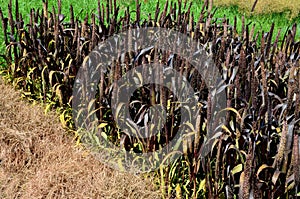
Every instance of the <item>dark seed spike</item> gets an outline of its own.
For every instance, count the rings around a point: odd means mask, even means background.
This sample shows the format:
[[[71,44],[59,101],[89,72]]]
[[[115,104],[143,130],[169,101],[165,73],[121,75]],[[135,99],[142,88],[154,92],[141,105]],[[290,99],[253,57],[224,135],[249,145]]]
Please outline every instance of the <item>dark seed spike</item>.
[[[191,1],[188,8],[187,13],[188,16],[190,16],[191,10],[191,8],[193,4],[193,2]]]
[[[113,5],[112,0],[109,0],[109,10],[111,16],[113,13]]]
[[[234,95],[234,105],[232,106],[237,107],[238,105],[238,98],[242,97],[241,96],[241,90],[240,81],[241,77],[240,72],[237,72],[234,82],[234,86],[236,89]]]
[[[237,18],[235,15],[234,20],[234,24],[233,28],[234,38],[236,36],[237,32]]]
[[[182,0],[178,0],[178,14],[177,23],[179,27],[178,28],[180,27],[181,17],[182,13],[181,8],[182,10],[181,6],[182,8]]]
[[[156,7],[154,19],[155,25],[156,28],[156,24],[158,21],[158,16],[160,12],[159,2],[158,0]]]
[[[41,45],[39,45],[37,46],[38,50],[38,56],[40,60],[43,60],[43,57],[42,59],[43,55],[41,47]],[[43,64],[42,63],[42,65],[43,65]]]
[[[278,46],[279,37],[281,33],[281,29],[280,29],[277,34],[275,41],[272,48],[271,56],[270,61],[272,66],[273,65],[274,67],[275,64],[273,58],[274,60],[275,50],[277,50]],[[276,73],[275,74],[276,76]]]
[[[34,13],[33,7],[30,11],[30,19],[29,23],[30,27],[29,25],[29,30],[30,36],[32,40],[34,39],[34,35],[33,28],[34,21],[33,17],[34,19],[33,15],[33,11]]]
[[[189,25],[190,19],[191,15],[190,17],[190,10],[192,3],[193,2],[191,2],[187,11],[185,14],[185,24]],[[187,30],[186,30],[187,32],[191,30]],[[184,27],[185,29],[187,28],[185,27]],[[190,25],[189,28],[190,29]]]
[[[113,18],[112,16],[112,21],[111,23],[113,27],[114,32],[118,32],[118,31],[120,28],[120,22],[117,22],[118,18],[118,14],[119,8],[117,6],[116,0],[113,0],[112,8],[113,12],[112,14]]]
[[[104,26],[105,22],[105,18],[106,16],[105,12],[105,8],[103,4],[102,5],[102,12],[101,21],[103,24]]]
[[[98,16],[98,20],[101,21],[102,19],[101,7],[100,0],[98,0],[97,3],[97,8]],[[101,22],[100,23],[101,25]]]
[[[196,29],[201,30],[201,28],[200,27],[203,22],[205,10],[205,5],[202,5],[202,6],[199,18],[198,19],[197,25]]]
[[[86,15],[83,22],[82,22],[81,37],[85,37],[87,40],[88,36],[88,13],[86,13]]]
[[[300,162],[299,145],[299,136],[300,132],[299,128],[294,128],[297,129],[294,135],[293,146],[293,153],[292,151],[293,159],[293,168],[295,179],[295,193],[297,193],[299,192],[298,188],[300,184]]]
[[[253,36],[254,38],[255,25],[256,27],[255,23],[252,27],[252,28],[250,32],[249,39],[250,41],[254,41],[254,40]]]
[[[120,78],[121,70],[120,64],[118,60],[115,60],[115,64],[113,65],[115,65],[114,72],[114,80],[118,80]],[[117,97],[117,92],[115,92],[115,93]],[[118,56],[119,54],[121,52],[118,52]],[[115,84],[116,86],[118,85],[116,84]]]
[[[228,30],[228,20],[226,19],[226,15],[224,15],[223,24],[224,29],[224,33],[223,34],[225,40],[227,38]],[[225,49],[225,46],[224,47]]]
[[[104,111],[102,107],[103,107],[102,102],[103,97],[104,99],[104,89],[105,91],[104,85],[105,87],[104,82],[104,74],[103,70],[100,70],[100,75],[99,90],[99,104],[100,108],[99,113],[99,118],[100,122],[103,121],[103,115]]]
[[[148,18],[148,22],[147,26],[151,26],[150,27],[154,26],[153,22],[152,21],[151,13],[149,13]]]
[[[116,0],[113,0],[114,14],[114,20],[116,21],[118,17],[118,10],[120,9],[118,9]]]
[[[49,12],[50,13],[49,20],[45,21],[47,22],[47,26],[48,28],[52,27],[53,29],[54,21],[53,13]]]
[[[184,8],[183,8],[185,11],[187,4],[187,0],[184,0]]]
[[[173,14],[173,2],[171,0],[170,5],[169,12],[172,16]],[[172,18],[173,20],[173,17]]]
[[[241,34],[243,37],[244,40],[245,28],[245,18],[243,14],[242,19],[242,27]]]
[[[245,93],[246,81],[246,77],[247,67],[245,51],[244,47],[241,47],[240,53],[239,64],[238,62],[239,68],[238,72],[240,73],[240,87],[242,88],[241,90],[243,94],[243,97]],[[240,97],[239,95],[238,97]]]
[[[20,24],[20,28],[24,28],[24,23],[23,16],[20,12],[19,16]]]
[[[139,24],[140,22],[140,5],[139,0],[136,0],[136,23]]]
[[[77,42],[77,46],[76,57],[76,62],[78,65],[81,64],[81,56],[80,45],[81,47],[80,42],[81,35],[80,30],[78,27],[78,23],[76,20],[76,23],[75,28],[76,26],[79,30],[78,29],[76,38]]]
[[[186,16],[183,12],[181,21],[180,25],[181,23],[180,30],[181,32],[185,34],[187,33],[186,27],[187,23],[186,18]]]
[[[298,24],[294,23],[291,30],[290,43],[289,43],[290,45],[288,46],[289,50],[289,56],[293,53],[291,52],[295,52],[297,50],[293,48],[296,46],[294,45],[296,41],[295,42],[295,38],[297,30],[297,25]]]
[[[290,70],[289,78],[288,80],[287,87],[288,85],[287,90],[287,107],[283,115],[285,119],[288,116],[291,111],[292,107],[293,99],[295,88],[295,78],[294,74],[296,67],[297,66],[293,65]]]
[[[12,35],[14,35],[15,31],[14,26],[15,24],[14,23],[12,11],[12,0],[10,0],[8,6],[8,18],[10,25],[10,30]]]
[[[265,67],[266,63],[265,50],[265,41],[264,32],[263,32],[261,40],[261,59],[260,63],[261,69],[260,68],[261,74],[262,85],[263,93],[263,99],[262,104],[260,111],[260,116],[266,115],[265,114],[267,110],[268,104],[268,89],[267,84],[268,80],[267,75],[267,68]]]
[[[265,57],[264,58],[265,52],[264,54],[265,50],[265,44],[264,31],[262,31],[261,42],[261,52],[260,52],[263,60]]]
[[[211,23],[213,15],[210,10],[209,12],[208,10],[208,16],[206,20],[206,26],[205,27],[207,31],[212,24]]]
[[[35,24],[33,25],[39,24],[39,7],[35,13],[34,11],[34,22]]]
[[[16,21],[19,22],[19,5],[18,0],[15,1],[15,7],[16,5],[15,10]]]
[[[70,24],[71,28],[74,28],[75,27],[74,16],[73,6],[71,4],[70,6]]]
[[[286,56],[287,58],[290,51],[292,36],[291,30],[289,30],[286,38],[286,42],[285,51],[284,51]]]
[[[7,31],[8,27],[8,18],[4,18],[3,13],[1,7],[0,9],[0,15],[2,23],[3,33],[4,31],[4,37],[5,45],[7,46],[9,45],[9,41],[7,35],[8,29]],[[7,52],[7,56],[9,60],[12,60],[11,48],[9,48]]]
[[[132,63],[132,62],[134,55],[132,47],[133,42],[132,40],[132,36],[131,38],[130,34],[128,34],[127,39],[127,44],[128,42],[127,48],[127,52],[129,52],[129,56],[128,60],[129,58],[129,63]],[[130,64],[128,68],[127,67],[127,71],[131,70],[132,69],[130,68],[135,66],[132,64]],[[128,27],[130,33],[132,31],[130,27]]]
[[[96,39],[96,27],[95,18],[95,14],[92,14],[92,34],[89,48],[90,52],[91,52],[94,47],[95,47],[97,42]]]
[[[212,113],[212,97],[211,93],[208,94],[207,105],[207,125],[208,123],[207,130],[207,136],[210,137],[211,137],[211,133],[210,135],[212,128],[211,130],[212,124],[211,125]]]
[[[207,3],[207,10],[209,15],[210,15],[213,7],[213,0],[208,0]]]
[[[58,0],[58,15],[61,15],[61,0]]]
[[[255,68],[254,63],[254,59],[252,59],[251,63],[250,67],[251,65],[251,98],[253,110],[256,111],[257,109],[257,97],[256,90],[258,86],[257,84],[256,77],[257,77]]]
[[[7,46],[9,42],[8,43],[7,32],[7,20],[8,22],[7,18],[4,18],[2,9],[0,7],[0,17],[2,22],[2,26],[4,34],[4,39],[6,47]]]
[[[167,0],[164,6],[162,13],[160,17],[159,23],[162,25],[162,24],[165,20],[166,15],[167,13],[169,1]]]
[[[296,42],[295,41],[295,37],[297,32],[297,23],[294,23],[292,27],[292,36],[293,40],[292,38],[292,43]]]
[[[43,32],[45,35],[46,36],[42,37],[42,42],[44,43],[48,43],[47,38],[47,33],[49,29],[48,24],[48,12],[46,6],[48,5],[44,5],[47,3],[43,2],[43,9],[42,18],[43,28],[44,28]]]
[[[271,26],[270,30],[268,34],[268,38],[266,46],[266,52],[265,56],[268,57],[269,57],[269,54],[271,46],[272,39],[273,35],[274,27],[275,26],[274,21]]]
[[[225,68],[228,70],[230,70],[230,66],[231,52],[230,48],[227,48],[227,50],[225,62],[224,65],[225,63]]]
[[[177,8],[177,4],[178,3],[174,2],[174,6],[172,14],[173,14],[173,21],[176,21],[177,19],[177,12],[176,14]],[[173,2],[172,1],[172,3],[173,3]]]
[[[54,22],[54,36],[55,44],[55,48],[57,51],[58,53],[59,49],[59,42],[58,38],[59,34],[58,19],[58,15],[57,17],[56,12],[54,7],[53,5],[52,10]]]
[[[9,20],[11,27],[11,42],[16,42],[15,33],[15,27],[16,29],[15,24],[17,23],[13,20],[12,5],[12,0],[10,0],[8,10],[9,8]],[[18,69],[18,62],[19,64],[18,59],[19,61],[18,56],[18,52],[17,47],[14,43],[13,53],[14,57],[15,68]],[[15,76],[17,74],[13,74],[15,78]]]
[[[266,130],[268,131],[266,132],[271,132],[272,130],[272,103],[271,98],[268,94],[267,97],[267,115],[268,125]],[[270,138],[269,133],[267,135],[268,137],[268,141]]]
[[[294,114],[295,114],[295,121],[297,121],[300,117],[300,72],[298,69],[298,73],[296,77],[296,83],[295,90],[296,98],[295,102],[296,106]],[[296,125],[295,124],[295,129],[300,129],[300,125],[298,121]]]
[[[286,45],[287,38],[287,34],[289,30],[289,28],[287,28],[284,35],[283,39],[281,43],[281,51],[283,51],[284,45]]]
[[[220,139],[220,141],[218,143],[216,158],[216,163],[215,174],[214,172],[215,176],[214,191],[215,191],[214,195],[218,195],[219,185],[218,181],[219,182],[220,181],[219,176],[220,178],[220,167],[223,165],[221,155],[222,157],[222,139]]]
[[[246,28],[244,36],[245,48],[246,46],[245,50],[247,55],[247,51],[249,44],[249,25],[246,25]]]
[[[194,17],[193,12],[191,18],[190,16],[190,20],[189,24],[190,30],[189,29],[190,33],[194,32],[195,29],[194,24]],[[192,36],[192,35],[191,34],[191,36]],[[194,38],[194,35],[193,36]]]
[[[129,28],[130,24],[130,12],[129,7],[127,7],[127,11],[126,14],[127,12],[126,19],[126,28]]]
[[[276,64],[275,62],[275,81],[278,86],[279,84],[279,69],[280,71],[279,67],[280,69],[279,63],[280,59],[279,61],[278,55],[276,55],[275,60]]]
[[[113,24],[114,24],[114,19],[111,19],[111,21],[108,28],[108,34],[109,36],[113,34],[115,32],[115,28]]]
[[[110,6],[109,8],[110,4],[109,5],[110,1],[111,0],[107,0],[106,9],[106,22],[108,26],[110,23]]]
[[[47,19],[48,17],[48,0],[43,0],[43,13],[45,18]]]
[[[200,19],[201,18],[202,19],[201,22],[203,22],[204,16],[204,15],[207,11],[207,5],[208,1],[206,0],[203,5],[201,9]]]
[[[44,24],[44,18],[43,13],[42,13],[39,18],[40,18],[40,26],[38,28],[39,35],[41,36],[41,42],[44,43],[44,39],[43,39],[42,35],[44,35],[44,29],[45,31]],[[43,12],[42,10],[41,12]]]
[[[260,35],[260,31],[258,31],[255,36],[254,43],[255,41],[255,45],[257,43],[259,35]]]
[[[77,19],[75,25],[74,23],[75,27],[75,30],[73,36],[73,43],[72,41],[73,45],[77,43],[78,29],[78,23]]]

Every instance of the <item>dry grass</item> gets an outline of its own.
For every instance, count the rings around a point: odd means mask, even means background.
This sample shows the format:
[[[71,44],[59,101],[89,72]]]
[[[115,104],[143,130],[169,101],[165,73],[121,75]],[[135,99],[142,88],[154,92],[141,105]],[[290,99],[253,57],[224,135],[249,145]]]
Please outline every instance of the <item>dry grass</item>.
[[[20,95],[9,86],[5,85],[0,78],[0,168],[0,198],[108,198],[159,198],[159,192],[155,191],[150,178],[146,180],[141,177],[114,171],[106,167],[85,151],[74,147],[71,139],[61,127],[56,115],[52,113],[45,115],[43,111],[42,107],[30,105],[19,99]]]
[[[254,10],[255,15],[256,14],[263,14],[278,13],[287,12],[289,13],[291,18],[297,17],[300,13],[300,1],[298,0],[258,0]],[[215,5],[224,5],[228,6],[232,5],[236,5],[247,13],[250,13],[251,9],[254,4],[255,0],[214,0]]]

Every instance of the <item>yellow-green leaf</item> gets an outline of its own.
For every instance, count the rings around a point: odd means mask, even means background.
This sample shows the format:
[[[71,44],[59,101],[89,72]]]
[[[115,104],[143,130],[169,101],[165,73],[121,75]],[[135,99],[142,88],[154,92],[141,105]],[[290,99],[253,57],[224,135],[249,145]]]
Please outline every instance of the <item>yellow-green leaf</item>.
[[[199,189],[202,190],[206,191],[205,190],[206,188],[205,183],[206,185],[206,179],[203,179],[200,183]]]
[[[242,171],[243,167],[243,165],[241,164],[239,164],[233,168],[231,172],[232,172],[232,176],[233,175]]]
[[[98,128],[102,128],[108,125],[108,123],[101,123],[98,127]]]

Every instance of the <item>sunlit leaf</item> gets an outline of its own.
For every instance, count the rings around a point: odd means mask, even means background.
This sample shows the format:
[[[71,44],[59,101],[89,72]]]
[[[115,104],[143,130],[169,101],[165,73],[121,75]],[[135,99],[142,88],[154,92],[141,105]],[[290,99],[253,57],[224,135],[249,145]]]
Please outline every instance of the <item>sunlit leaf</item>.
[[[233,175],[242,171],[243,169],[243,164],[238,164],[238,165],[234,167],[231,171],[232,175]]]

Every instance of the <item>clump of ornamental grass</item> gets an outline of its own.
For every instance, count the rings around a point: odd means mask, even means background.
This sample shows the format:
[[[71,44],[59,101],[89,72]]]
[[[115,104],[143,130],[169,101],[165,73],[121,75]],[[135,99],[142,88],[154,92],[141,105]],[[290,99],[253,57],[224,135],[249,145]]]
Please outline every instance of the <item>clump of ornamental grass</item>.
[[[174,138],[180,126],[180,110],[190,113],[194,108],[201,113],[197,118],[190,117],[196,121],[196,126],[189,126],[190,133],[177,146],[182,156],[170,165],[161,164],[157,173],[160,189],[163,197],[212,198],[232,198],[236,197],[247,198],[251,195],[255,198],[273,198],[299,195],[299,165],[299,151],[298,124],[299,120],[300,44],[296,36],[297,24],[285,32],[274,32],[274,23],[268,32],[255,33],[255,24],[246,24],[243,17],[241,31],[237,32],[237,19],[230,21],[225,17],[220,20],[214,18],[214,12],[206,0],[198,17],[191,12],[192,3],[182,2],[167,2],[162,9],[157,5],[154,16],[149,15],[148,20],[141,20],[141,5],[137,0],[134,20],[131,11],[127,9],[124,15],[120,17],[116,1],[109,1],[105,5],[98,2],[97,12],[87,16],[81,21],[75,17],[70,5],[70,21],[66,22],[58,0],[58,11],[53,8],[49,9],[46,1],[42,10],[31,9],[29,25],[24,24],[22,15],[17,8],[14,18],[10,2],[8,18],[0,12],[5,36],[7,68],[2,72],[5,78],[21,89],[27,97],[47,103],[48,107],[59,107],[62,112],[60,119],[65,127],[74,128],[74,122],[70,116],[74,79],[83,61],[89,59],[89,54],[97,44],[114,34],[139,27],[159,27],[175,30],[185,34],[204,47],[208,55],[213,59],[224,84],[218,91],[226,93],[226,98],[225,119],[219,127],[215,122],[211,124],[215,106],[221,106],[214,99],[200,74],[187,59],[178,55],[175,45],[173,51],[167,52],[153,47],[128,49],[123,58],[112,61],[107,71],[94,70],[100,74],[100,80],[97,84],[97,94],[89,98],[95,105],[96,110],[90,110],[91,105],[82,106],[81,113],[96,113],[97,123],[102,130],[100,135],[93,131],[86,138],[79,132],[74,133],[79,143],[84,139],[92,140],[96,147],[102,147],[103,141],[108,141],[127,151],[146,153],[163,147]],[[136,90],[129,104],[129,113],[133,121],[127,127],[132,129],[136,125],[143,122],[150,117],[148,108],[158,103],[166,110],[168,116],[162,129],[155,131],[155,135],[141,140],[138,135],[129,135],[117,126],[111,111],[111,100],[118,97],[118,87],[113,83],[126,73],[140,65],[158,63],[176,69],[181,76],[185,76],[195,91],[199,103],[197,107],[179,106],[177,97],[163,87],[151,84],[142,86]],[[124,109],[124,104],[112,104],[116,110]],[[208,155],[202,156],[204,147],[210,147]],[[213,139],[207,132],[209,127],[215,133]],[[156,74],[160,82],[163,82],[163,74]],[[87,96],[83,89],[79,90],[78,95]],[[137,75],[137,81],[143,82],[141,75]],[[160,164],[155,158],[150,160],[154,164]],[[180,79],[173,82],[178,85],[182,83]],[[279,41],[280,34],[284,34],[283,40]],[[150,72],[145,69],[141,73],[146,74]],[[134,42],[134,38],[128,38],[129,42]]]

